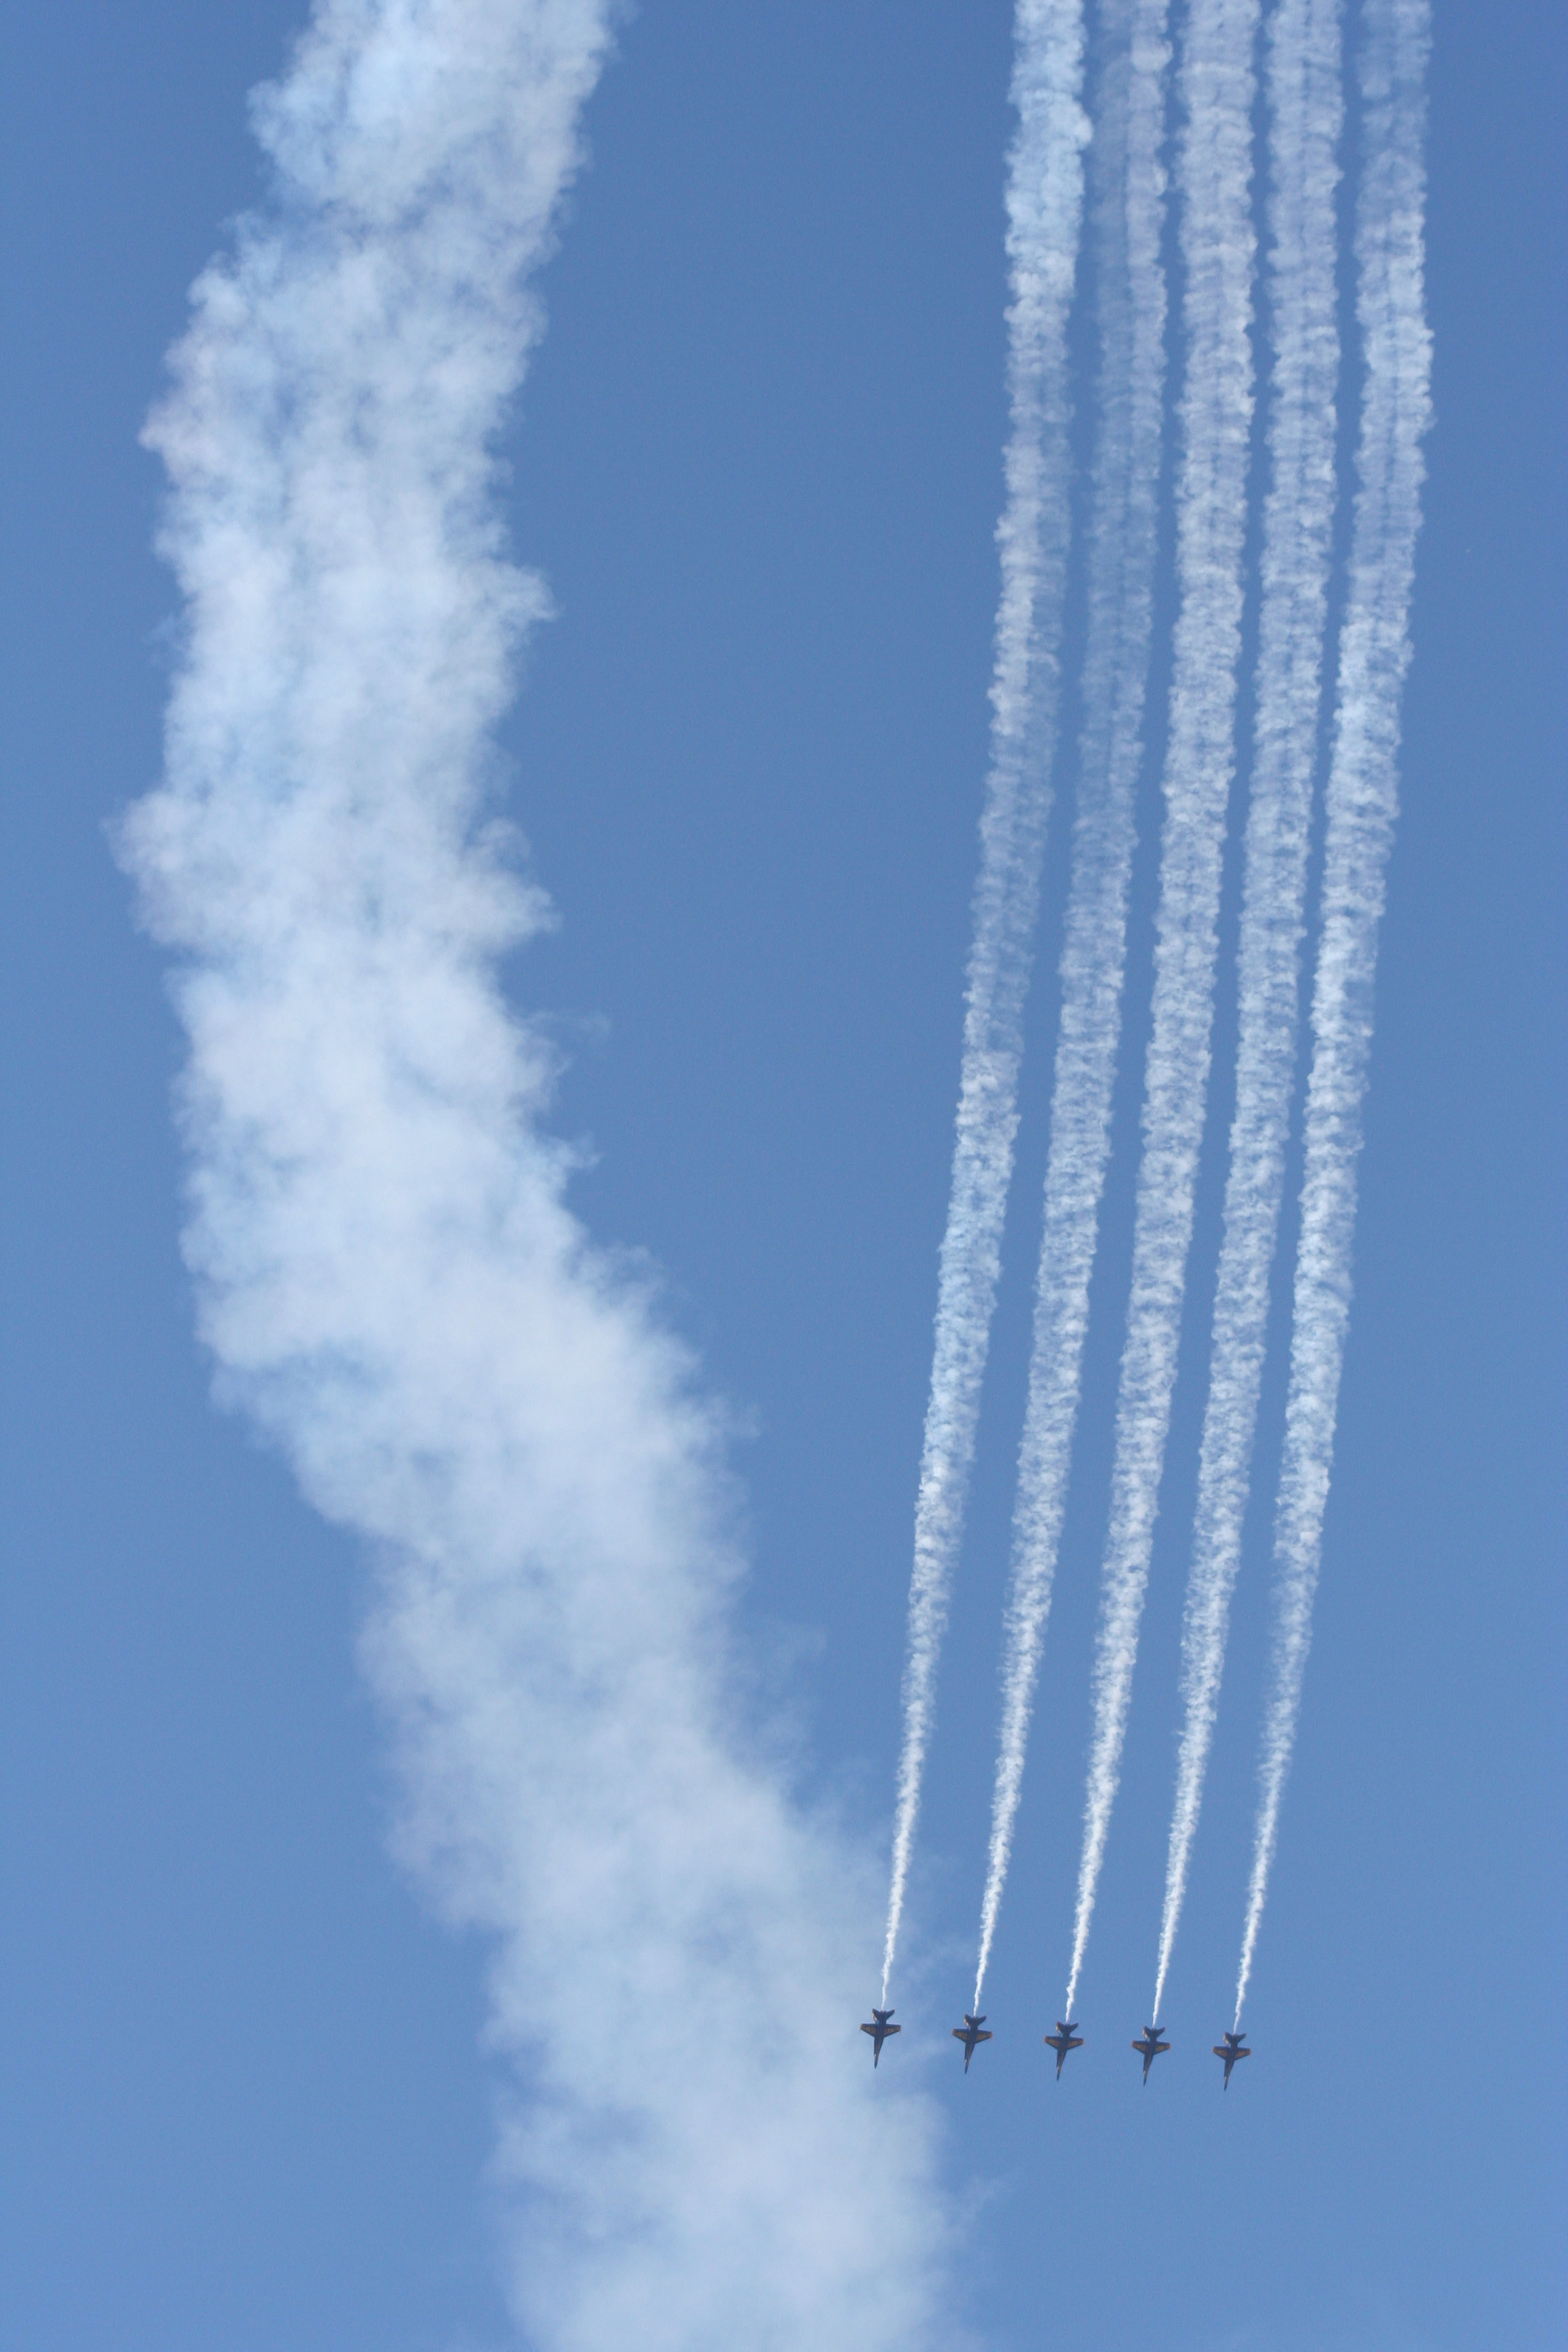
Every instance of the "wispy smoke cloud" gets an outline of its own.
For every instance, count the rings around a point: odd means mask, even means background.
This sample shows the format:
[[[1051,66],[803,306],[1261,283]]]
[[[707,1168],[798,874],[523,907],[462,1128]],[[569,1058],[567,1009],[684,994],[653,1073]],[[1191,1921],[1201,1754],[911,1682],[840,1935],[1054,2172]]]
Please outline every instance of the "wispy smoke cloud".
[[[1059,638],[1069,527],[1067,322],[1076,275],[1088,123],[1079,103],[1083,50],[1082,0],[1017,0],[1013,100],[1020,120],[1009,158],[1007,247],[1011,280],[1009,384],[1013,425],[1005,455],[1006,504],[998,530],[1003,581],[997,622],[990,774],[982,824],[952,1190],[941,1255],[932,1372],[918,1489],[891,1874],[882,1978],[884,2001],[897,1948],[933,1713],[936,1674],[962,1530],[994,1300],[1017,1118],[1017,1079],[1055,745]]]
[[[1175,631],[1151,1045],[1147,1063],[1129,1320],[1121,1369],[1110,1510],[1093,1679],[1094,1713],[1068,2007],[1070,2014],[1084,1956],[1120,1769],[1170,1415],[1210,1059],[1218,903],[1226,800],[1234,764],[1234,707],[1239,647],[1252,373],[1248,337],[1254,248],[1249,198],[1256,0],[1192,0],[1177,83],[1184,117],[1178,154],[1187,361],[1181,410],[1183,448],[1177,491],[1177,556],[1181,599]]]
[[[526,281],[546,252],[612,12],[588,0],[322,0],[286,79],[256,101],[275,194],[203,278],[151,436],[173,481],[163,543],[184,592],[187,641],[170,709],[164,785],[132,814],[121,844],[153,928],[179,954],[176,997],[191,1044],[180,1111],[191,1162],[187,1251],[223,1391],[281,1446],[315,1506],[374,1549],[382,1594],[364,1652],[392,1723],[405,1794],[402,1851],[446,1916],[491,1939],[492,2040],[518,2085],[503,2161],[519,2191],[509,2253],[517,2312],[536,2343],[578,2352],[904,2346],[952,2339],[934,2316],[941,2235],[927,2109],[852,2060],[855,1979],[875,1913],[866,1874],[735,1732],[725,1607],[736,1571],[718,1423],[649,1296],[593,1246],[564,1204],[567,1157],[545,1132],[552,1057],[502,1000],[495,962],[549,919],[490,821],[491,737],[544,590],[508,561],[491,450],[540,321]]]
[[[1255,756],[1240,933],[1237,1077],[1183,1651],[1183,1720],[1153,2008],[1158,2016],[1183,1904],[1214,1728],[1247,1498],[1296,1064],[1297,998],[1334,499],[1335,391],[1340,357],[1336,320],[1336,151],[1342,125],[1340,0],[1283,0],[1268,26],[1267,89],[1270,117],[1269,277],[1274,349],[1268,433],[1272,477],[1265,508]]]
[[[1062,995],[1028,1397],[1021,1448],[1004,1654],[1002,1714],[974,1998],[978,2009],[1012,1849],[1030,1721],[1058,1548],[1077,1412],[1121,1022],[1128,895],[1150,648],[1164,374],[1165,290],[1159,256],[1165,182],[1159,157],[1163,128],[1166,0],[1120,0],[1103,12],[1105,56],[1092,150],[1101,359],[1089,546],[1089,628],[1082,682],[1085,709],[1073,868],[1061,968]]]
[[[1424,83],[1430,29],[1426,0],[1369,0],[1362,64],[1363,163],[1357,223],[1358,315],[1366,355],[1349,593],[1341,643],[1335,736],[1328,784],[1323,912],[1311,1013],[1313,1055],[1306,1110],[1304,1177],[1284,1452],[1275,1525],[1276,1618],[1272,1681],[1262,1736],[1259,1808],[1235,2008],[1238,2024],[1251,1973],[1297,1723],[1319,1569],[1350,1297],[1361,1115],[1370,1051],[1377,937],[1396,806],[1400,698],[1410,653],[1408,620],[1423,472],[1420,444],[1429,422],[1430,341],[1424,312]]]

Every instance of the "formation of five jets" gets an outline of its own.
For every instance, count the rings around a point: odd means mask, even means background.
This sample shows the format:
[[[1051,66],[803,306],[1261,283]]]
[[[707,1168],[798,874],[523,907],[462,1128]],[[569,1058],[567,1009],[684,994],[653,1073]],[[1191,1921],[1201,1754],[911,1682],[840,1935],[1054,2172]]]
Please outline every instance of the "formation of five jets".
[[[952,2037],[963,2045],[965,2074],[978,2045],[994,2037],[985,2026],[984,2016],[965,2013],[963,2025],[952,2030]],[[891,2021],[894,2011],[872,2008],[872,2021],[861,2024],[859,2031],[872,2038],[874,2068],[879,2063],[884,2042],[903,2029]],[[1056,2053],[1058,2081],[1068,2053],[1084,2045],[1075,2021],[1058,2021],[1056,2033],[1044,2036],[1045,2044]],[[1142,2079],[1146,2086],[1153,2059],[1170,2049],[1169,2042],[1161,2038],[1161,2027],[1152,2023],[1130,2045],[1142,2058]],[[1234,2064],[1251,2054],[1240,2032],[1226,2032],[1212,2053],[1224,2061],[1223,2088],[1227,2090]]]

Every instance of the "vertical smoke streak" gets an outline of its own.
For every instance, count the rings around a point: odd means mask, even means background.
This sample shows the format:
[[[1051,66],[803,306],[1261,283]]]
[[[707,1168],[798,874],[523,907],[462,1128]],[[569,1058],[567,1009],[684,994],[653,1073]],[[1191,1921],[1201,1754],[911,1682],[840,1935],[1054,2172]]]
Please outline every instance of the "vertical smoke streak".
[[[886,2000],[903,1907],[934,1701],[935,1677],[959,1544],[994,1298],[1017,1119],[1017,1077],[1054,751],[1059,641],[1069,525],[1066,328],[1075,279],[1088,125],[1079,102],[1083,48],[1082,0],[1018,0],[1012,99],[1019,118],[1007,173],[1011,433],[1005,457],[1006,501],[998,531],[1003,579],[996,630],[990,772],[982,824],[950,1209],[941,1254],[931,1381],[918,1487],[893,1847],[882,1978]]]
[[[1430,338],[1424,308],[1424,82],[1430,32],[1427,0],[1369,0],[1361,66],[1363,154],[1356,232],[1357,309],[1365,361],[1348,602],[1341,641],[1335,738],[1328,783],[1322,922],[1311,1011],[1313,1054],[1305,1118],[1305,1162],[1285,1442],[1275,1523],[1275,1640],[1259,1766],[1260,1797],[1236,2001],[1237,2026],[1252,1968],[1295,1735],[1318,1577],[1350,1298],[1361,1116],[1371,1043],[1377,939],[1396,807],[1400,698],[1410,656],[1409,611],[1424,467],[1419,446],[1429,422]]]
[[[1339,361],[1336,313],[1336,150],[1342,124],[1340,0],[1282,0],[1269,26],[1266,87],[1271,117],[1270,289],[1274,349],[1268,437],[1272,478],[1265,509],[1255,755],[1240,929],[1237,1078],[1183,1647],[1183,1721],[1152,2014],[1158,2018],[1183,1902],[1214,1727],[1247,1504],[1296,1065],[1298,985],[1334,499],[1335,394]]]
[[[1061,967],[1062,993],[1027,1406],[1021,1445],[1003,1674],[1003,1703],[973,2006],[978,2009],[1012,1847],[1032,1706],[1051,1594],[1075,1423],[1121,1023],[1128,895],[1151,635],[1164,377],[1165,288],[1160,256],[1165,179],[1160,160],[1164,103],[1166,0],[1115,0],[1102,12],[1104,59],[1090,165],[1094,179],[1100,362],[1089,554],[1089,616],[1074,864]]]
[[[376,1580],[363,1659],[395,1741],[401,1853],[447,1921],[484,1938],[489,2051],[500,2064],[508,2269],[520,2326],[538,2352],[666,2352],[763,2343],[780,2352],[889,2352],[953,2340],[934,2292],[941,2230],[925,2103],[843,2063],[845,2022],[879,1891],[869,1866],[800,1806],[738,1725],[728,1601],[740,1570],[721,1423],[651,1295],[587,1236],[566,1200],[569,1158],[548,1130],[553,1055],[502,991],[499,960],[541,930],[549,911],[495,822],[495,735],[543,588],[510,561],[497,443],[542,322],[534,292],[614,12],[585,0],[321,0],[284,79],[254,101],[270,194],[201,279],[150,437],[170,475],[162,547],[178,572],[184,618],[160,788],[132,811],[120,842],[151,926],[179,957],[174,996],[191,1046],[179,1099],[190,1173],[184,1245],[222,1393],[280,1449],[311,1503],[365,1546]],[[563,1980],[591,2031],[562,2032]]]
[[[1252,392],[1249,333],[1255,240],[1248,202],[1257,0],[1192,0],[1178,80],[1185,118],[1178,152],[1187,352],[1177,511],[1177,561],[1181,602],[1175,631],[1152,1031],[1146,1074],[1129,1318],[1120,1379],[1110,1510],[1093,1679],[1094,1714],[1067,2013],[1076,1995],[1118,1781],[1170,1414],[1209,1066],[1225,813],[1232,771]]]

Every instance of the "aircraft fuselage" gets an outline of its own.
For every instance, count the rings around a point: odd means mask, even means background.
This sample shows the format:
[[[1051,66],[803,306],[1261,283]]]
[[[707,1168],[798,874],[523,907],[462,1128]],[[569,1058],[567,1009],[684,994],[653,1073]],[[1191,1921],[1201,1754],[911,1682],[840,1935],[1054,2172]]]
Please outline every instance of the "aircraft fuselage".
[[[1142,2079],[1146,2087],[1150,2070],[1155,2057],[1171,2048],[1169,2042],[1160,2038],[1160,2030],[1156,2024],[1145,2028],[1143,2036],[1134,2041],[1131,2046],[1142,2056],[1143,2062]]]
[[[972,2015],[966,2011],[963,2027],[952,2029],[952,2036],[963,2043],[964,2048],[964,2071],[967,2074],[975,2048],[981,2043],[993,2038],[992,2032],[984,2029],[984,2015]]]

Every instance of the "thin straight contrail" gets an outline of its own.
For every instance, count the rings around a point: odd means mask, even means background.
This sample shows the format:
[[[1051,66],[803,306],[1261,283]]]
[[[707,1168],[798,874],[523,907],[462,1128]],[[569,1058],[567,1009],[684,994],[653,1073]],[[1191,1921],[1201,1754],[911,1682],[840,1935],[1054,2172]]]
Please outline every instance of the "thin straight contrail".
[[[1285,1439],[1275,1527],[1276,1591],[1272,1683],[1262,1734],[1258,1814],[1234,2015],[1239,2027],[1277,1839],[1280,1802],[1292,1753],[1318,1576],[1350,1297],[1361,1115],[1371,1043],[1377,936],[1396,807],[1400,696],[1410,656],[1409,610],[1424,467],[1419,446],[1429,422],[1430,339],[1424,310],[1424,83],[1430,33],[1427,0],[1369,0],[1362,67],[1363,160],[1356,232],[1357,303],[1365,362],[1348,602],[1341,641],[1335,738],[1328,783],[1323,913],[1311,1013],[1313,1055],[1305,1117],[1305,1162]]]
[[[1274,351],[1268,438],[1272,474],[1265,511],[1255,754],[1240,932],[1237,1076],[1183,1650],[1184,1721],[1170,1838],[1153,2013],[1158,2018],[1185,1888],[1215,1722],[1249,1484],[1296,1064],[1299,971],[1334,503],[1335,394],[1340,356],[1336,320],[1336,151],[1342,125],[1341,0],[1282,0],[1268,30],[1266,89],[1271,122],[1269,287]]]
[[[1075,281],[1088,123],[1079,103],[1083,51],[1082,0],[1018,0],[1012,98],[1020,120],[1009,158],[1007,247],[1011,280],[1009,384],[1012,423],[1005,460],[1006,502],[998,530],[1003,579],[997,623],[990,766],[974,908],[952,1192],[941,1257],[932,1371],[918,1489],[894,1837],[882,1979],[885,2001],[900,1928],[933,1709],[936,1670],[958,1549],[993,1311],[1017,1119],[1017,1077],[1055,743],[1060,630],[1069,528],[1067,323]]]
[[[1074,866],[1061,967],[1062,996],[1028,1398],[1021,1447],[1004,1660],[1002,1716],[973,2006],[977,2011],[1009,1862],[1033,1701],[1050,1600],[1073,1436],[1121,1023],[1128,892],[1151,636],[1164,375],[1165,285],[1160,260],[1165,178],[1158,157],[1163,128],[1166,0],[1114,0],[1102,13],[1104,58],[1090,164],[1093,177],[1101,352],[1089,551],[1089,619]]]
[[[1067,2014],[1076,1995],[1118,1780],[1169,1420],[1209,1071],[1218,908],[1226,802],[1234,761],[1234,709],[1240,635],[1247,463],[1253,399],[1249,333],[1255,242],[1249,199],[1257,0],[1193,0],[1177,81],[1185,118],[1178,152],[1187,354],[1177,508],[1177,561],[1181,602],[1175,630],[1151,1044],[1148,1054],[1128,1328],[1121,1362],[1110,1509],[1094,1672],[1094,1713]]]

